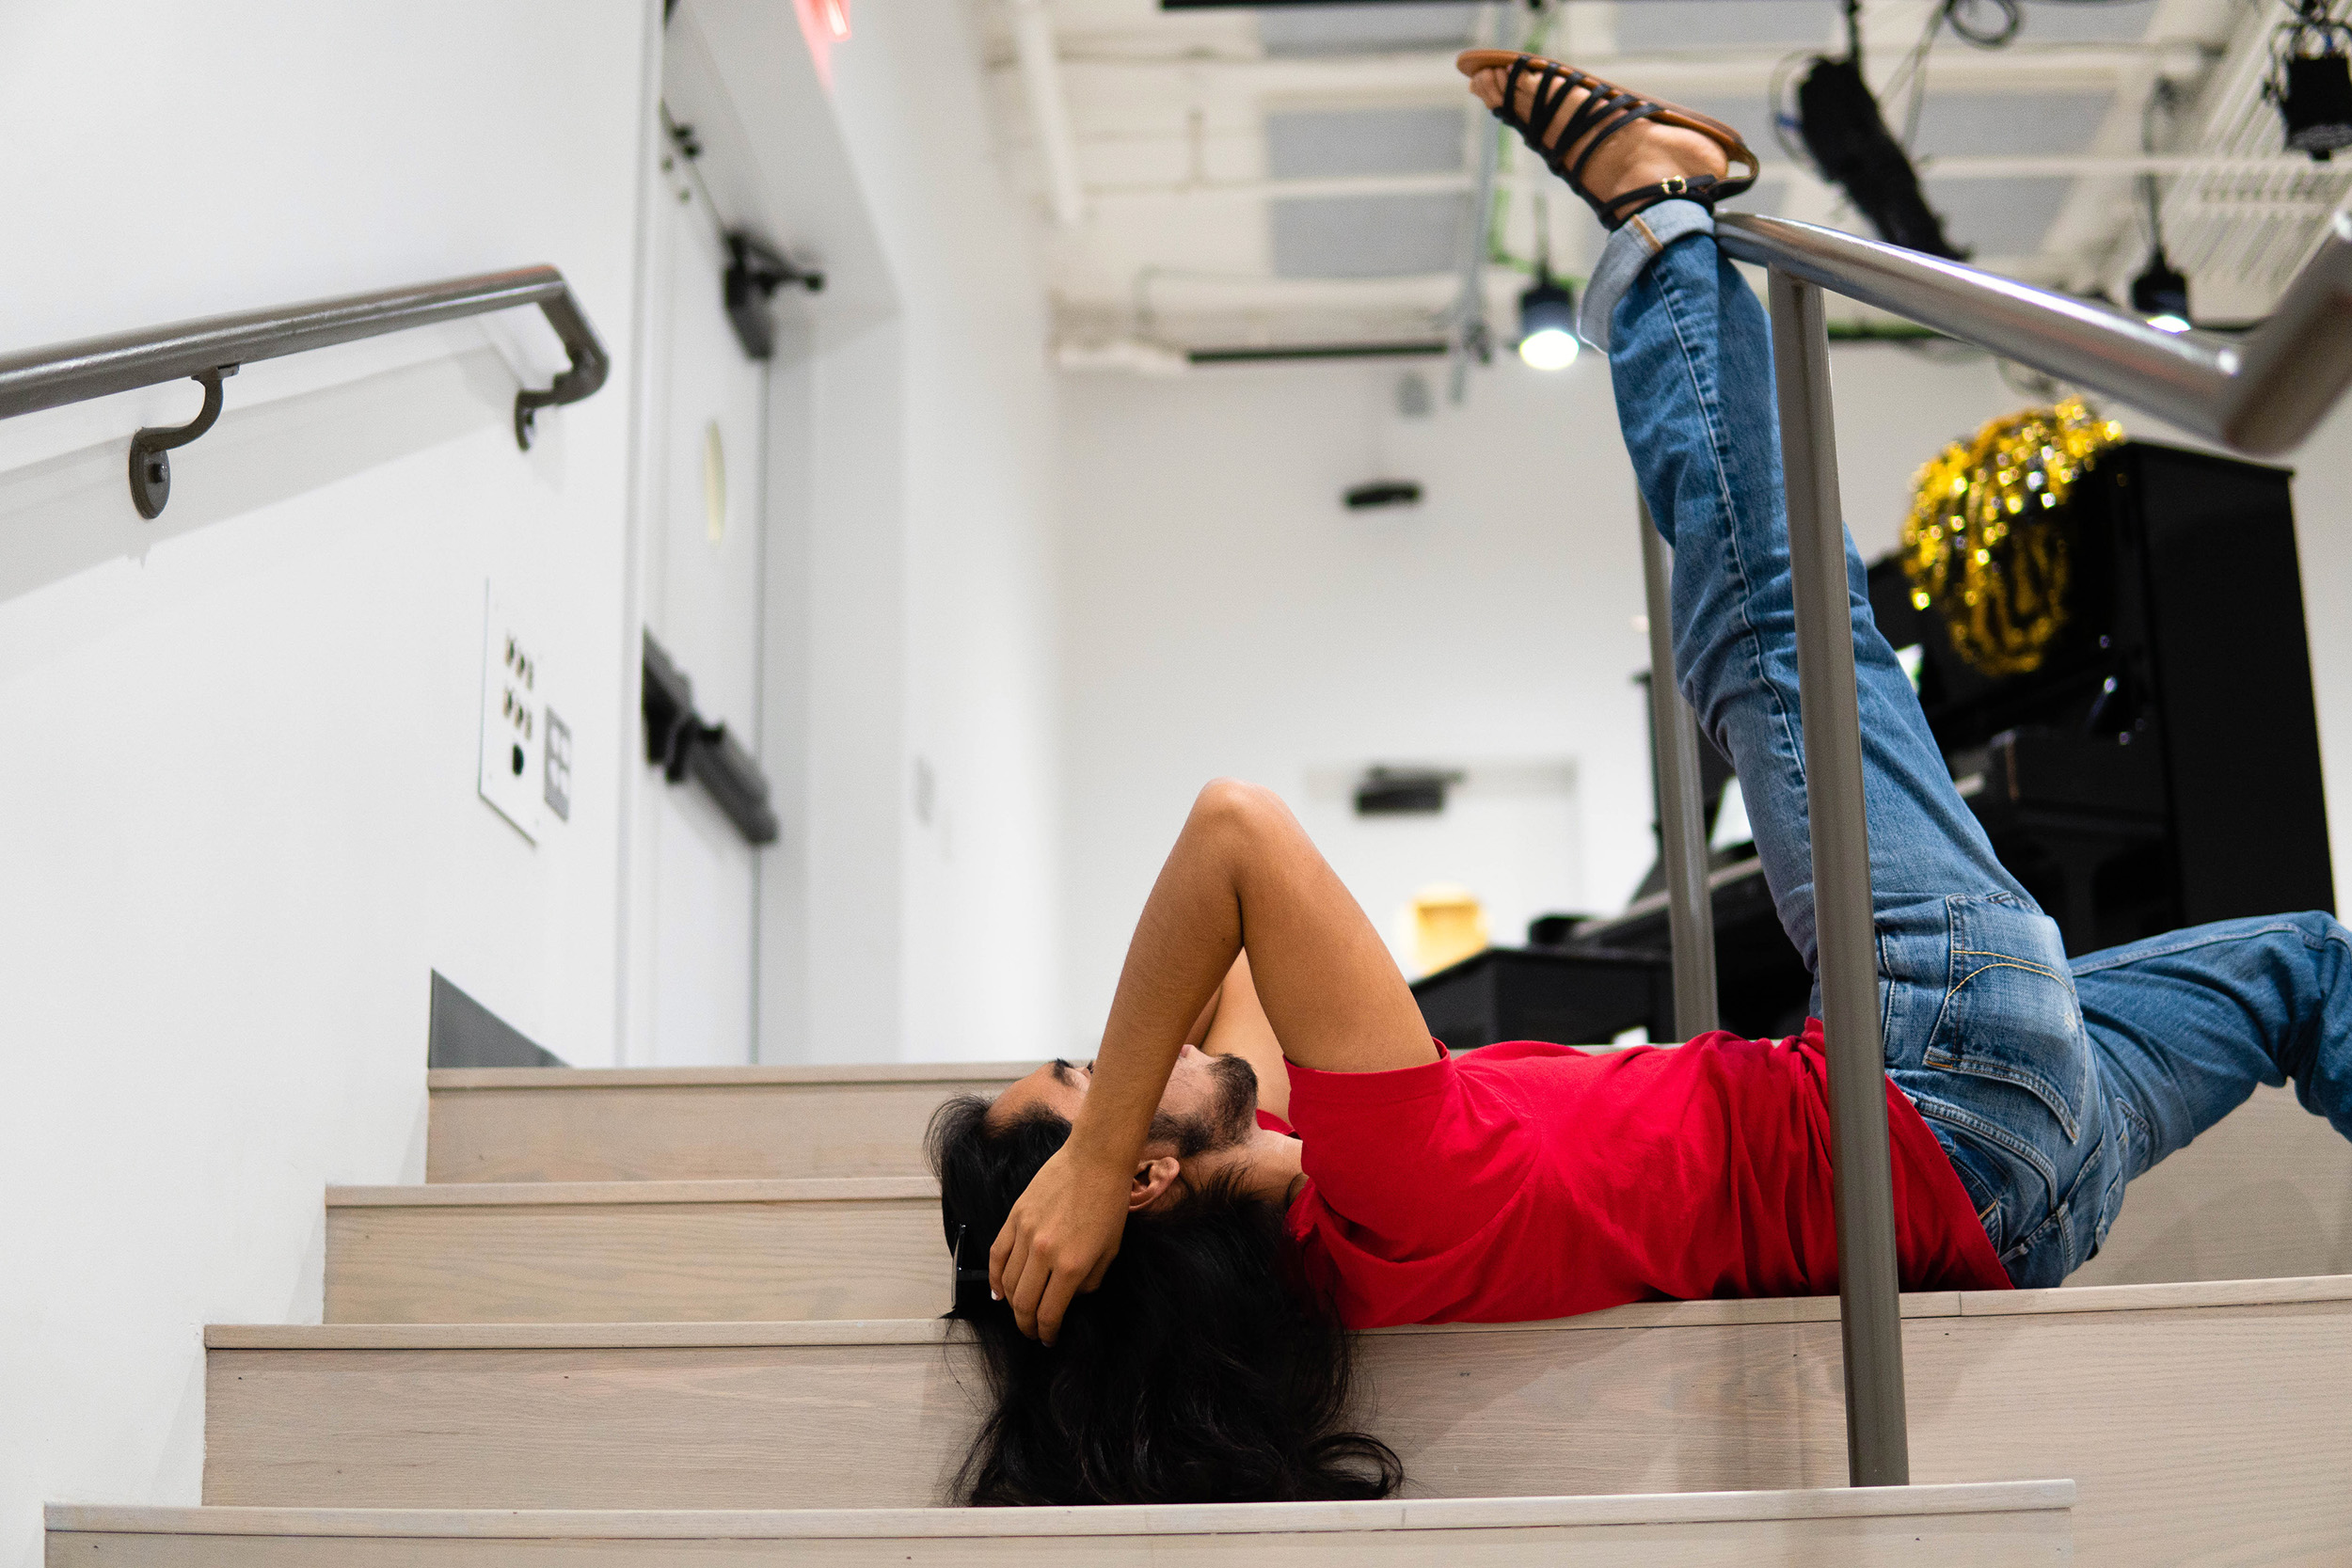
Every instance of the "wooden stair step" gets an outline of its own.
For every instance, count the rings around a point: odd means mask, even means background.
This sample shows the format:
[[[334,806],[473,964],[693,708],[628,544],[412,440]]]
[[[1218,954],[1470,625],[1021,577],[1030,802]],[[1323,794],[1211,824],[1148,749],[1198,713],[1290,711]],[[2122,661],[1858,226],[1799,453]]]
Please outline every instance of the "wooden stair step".
[[[326,1317],[333,1323],[499,1323],[775,1321],[930,1316],[946,1311],[953,1300],[936,1183],[927,1176],[723,1181],[637,1181],[329,1188],[326,1202]]]
[[[2128,1186],[2122,1212],[2098,1255],[2066,1281],[2074,1286],[2352,1274],[2352,1144],[2322,1118],[2302,1108],[2291,1088],[2265,1086],[2188,1146]]]
[[[427,1180],[434,1182],[657,1180],[754,1180],[925,1174],[920,1139],[932,1111],[946,1099],[964,1092],[991,1095],[1038,1064],[998,1063],[875,1066],[580,1069],[438,1069],[429,1072]]]
[[[305,1507],[920,1507],[941,1501],[986,1393],[953,1324],[905,1323],[217,1327],[208,1332],[206,1502]],[[1928,1484],[2069,1474],[2080,1486],[2074,1533],[2091,1561],[2169,1560],[2211,1553],[2352,1555],[2352,1277],[1906,1296],[1905,1334],[1914,1480]],[[1833,1487],[1844,1480],[1844,1423],[1835,1299],[1649,1304],[1545,1324],[1422,1326],[1364,1335],[1365,1424],[1397,1448],[1416,1493],[1456,1497]]]
[[[1743,1568],[1759,1561],[1803,1562],[1808,1568],[1972,1568],[2046,1563],[2071,1556],[2072,1482],[2042,1481],[1967,1485],[1553,1497],[1073,1509],[806,1511],[409,1511],[49,1507],[46,1518],[49,1561],[108,1568],[487,1568],[518,1560],[562,1568],[666,1568],[678,1563],[908,1564],[1025,1568],[1108,1564],[1276,1563],[1306,1568],[1420,1568],[1423,1563],[1547,1564],[1571,1560],[1589,1568]]]
[[[430,1182],[755,1180],[925,1173],[920,1136],[934,1108],[957,1092],[991,1094],[1035,1064],[983,1063],[811,1068],[434,1070],[427,1170]],[[2290,1089],[2265,1087],[2214,1129],[2133,1184],[2103,1252],[2068,1283],[2109,1285],[2352,1273],[2352,1144],[2298,1104]]]

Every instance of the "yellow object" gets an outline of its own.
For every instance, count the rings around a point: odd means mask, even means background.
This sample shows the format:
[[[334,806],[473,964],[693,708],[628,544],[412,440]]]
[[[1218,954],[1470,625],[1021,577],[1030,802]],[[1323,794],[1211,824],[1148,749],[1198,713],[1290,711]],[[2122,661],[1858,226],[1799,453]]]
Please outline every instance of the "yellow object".
[[[1422,974],[1428,974],[1483,951],[1489,945],[1488,927],[1483,907],[1474,895],[1460,886],[1442,884],[1426,887],[1416,894],[1410,905],[1416,961]]]
[[[1995,677],[2037,670],[2067,623],[2072,562],[2068,533],[2058,513],[2090,458],[2125,439],[2119,422],[2100,420],[2079,398],[1995,419],[1967,443],[1954,442],[1917,472],[1912,512],[1902,533],[1901,558],[1915,609],[1938,608],[1956,652],[1973,668]]]

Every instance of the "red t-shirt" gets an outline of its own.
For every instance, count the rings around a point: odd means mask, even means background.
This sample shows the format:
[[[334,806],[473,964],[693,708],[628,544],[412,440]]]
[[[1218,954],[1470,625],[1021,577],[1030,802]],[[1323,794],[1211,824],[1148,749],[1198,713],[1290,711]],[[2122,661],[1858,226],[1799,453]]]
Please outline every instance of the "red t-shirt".
[[[1308,1180],[1288,1212],[1288,1228],[1310,1283],[1327,1294],[1349,1328],[1412,1323],[1537,1321],[1639,1301],[1827,1294],[1838,1288],[1825,1069],[1818,1022],[1798,1037],[1772,1043],[1716,1032],[1673,1049],[1640,1047],[1597,1054],[1541,1042],[1505,1042],[1411,1069],[1340,1074],[1291,1067],[1291,1107]],[[1887,1085],[1899,1278],[1904,1289],[2008,1289],[2010,1283],[1948,1159],[1908,1098]]]

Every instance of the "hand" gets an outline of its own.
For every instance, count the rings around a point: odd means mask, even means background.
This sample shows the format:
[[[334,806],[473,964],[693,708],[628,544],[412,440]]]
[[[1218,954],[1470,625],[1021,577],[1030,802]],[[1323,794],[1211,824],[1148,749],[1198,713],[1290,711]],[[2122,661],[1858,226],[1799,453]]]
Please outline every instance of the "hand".
[[[1104,1167],[1088,1164],[1066,1144],[1042,1165],[1013,1207],[990,1251],[991,1291],[1009,1303],[1021,1332],[1050,1345],[1057,1339],[1067,1308],[1076,1293],[1096,1290],[1119,1250],[1128,1206],[1129,1172],[1121,1165]]]

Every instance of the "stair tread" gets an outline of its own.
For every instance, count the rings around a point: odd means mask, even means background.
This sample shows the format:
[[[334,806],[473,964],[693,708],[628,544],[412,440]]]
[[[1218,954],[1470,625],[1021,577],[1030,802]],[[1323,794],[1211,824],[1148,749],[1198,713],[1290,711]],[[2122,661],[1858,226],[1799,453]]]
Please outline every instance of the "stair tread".
[[[48,1505],[45,1523],[51,1530],[215,1534],[660,1538],[711,1537],[997,1536],[1254,1533],[1413,1528],[1462,1528],[1883,1516],[1922,1516],[2070,1508],[2075,1502],[2076,1483],[2065,1479],[1908,1486],[1326,1502],[977,1509],[666,1510],[342,1509]]]
[[[215,1324],[207,1326],[203,1342],[211,1349],[487,1349],[938,1343],[951,1336],[953,1324],[927,1318],[799,1322],[716,1322],[592,1323],[454,1323]],[[2028,1291],[1912,1292],[1900,1298],[1904,1318],[1975,1317],[2187,1309],[2352,1300],[2352,1275],[2269,1279],[2071,1288]],[[1415,1324],[1371,1330],[1373,1336],[1492,1334],[1836,1321],[1838,1298],[1823,1296],[1637,1304],[1565,1319],[1517,1323]]]
[[[874,1200],[938,1200],[939,1189],[935,1179],[925,1175],[739,1179],[447,1183],[327,1187],[326,1201],[327,1208],[390,1207],[499,1207],[527,1205],[575,1205],[826,1202]]]
[[[914,1064],[850,1064],[811,1066],[570,1069],[437,1069],[428,1070],[428,1090],[518,1089],[578,1090],[606,1088],[691,1087],[1009,1082],[1037,1069],[1037,1061]]]

